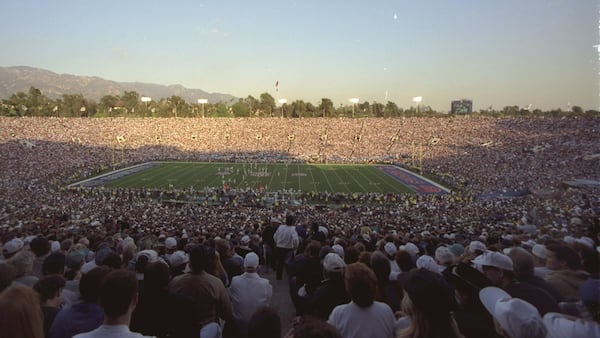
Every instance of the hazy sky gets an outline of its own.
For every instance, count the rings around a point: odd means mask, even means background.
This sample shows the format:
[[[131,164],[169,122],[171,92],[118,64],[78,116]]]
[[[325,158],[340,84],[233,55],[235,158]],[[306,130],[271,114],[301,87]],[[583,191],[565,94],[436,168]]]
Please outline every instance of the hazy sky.
[[[423,103],[443,112],[449,110],[451,99],[468,98],[473,100],[475,109],[512,105],[567,109],[569,103],[588,109],[599,109],[599,47],[599,0],[353,0],[226,0],[204,1],[60,0],[54,1],[0,0],[0,66],[23,65],[47,69],[59,73],[95,76],[117,81],[178,84],[211,92],[228,93],[239,97],[256,96],[267,91],[277,98],[275,83],[279,80],[279,97],[290,101],[300,99],[317,104],[323,96],[332,99],[336,105],[349,104],[348,99],[356,96],[362,101],[395,102],[401,107],[411,107],[413,96],[423,96]]]

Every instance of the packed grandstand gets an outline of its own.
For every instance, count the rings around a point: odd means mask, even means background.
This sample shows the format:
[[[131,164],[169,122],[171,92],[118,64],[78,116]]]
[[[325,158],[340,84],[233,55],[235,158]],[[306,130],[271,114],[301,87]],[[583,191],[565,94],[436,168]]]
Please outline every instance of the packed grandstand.
[[[308,228],[315,222],[327,228],[325,244],[343,243],[347,250],[355,242],[373,243],[372,250],[383,250],[385,242],[395,243],[398,250],[408,243],[426,243],[419,247],[421,255],[434,255],[427,243],[434,246],[460,244],[466,247],[474,240],[496,250],[529,244],[528,251],[536,244],[591,239],[585,246],[597,253],[600,206],[600,118],[501,118],[474,116],[469,117],[425,118],[304,119],[256,118],[157,119],[151,118],[0,118],[0,242],[5,244],[15,237],[23,239],[38,235],[59,243],[69,239],[74,243],[85,237],[92,252],[108,239],[114,241],[114,249],[125,238],[134,238],[139,250],[148,249],[170,237],[189,242],[228,239],[235,247],[245,235],[260,241],[265,227],[275,218],[282,223],[287,213],[295,215],[295,222]],[[227,191],[232,196],[222,203],[208,206],[166,204],[135,189],[68,188],[68,184],[111,170],[157,160],[247,162],[389,163],[417,170],[447,186],[453,192],[442,196],[398,194],[389,203],[381,203],[381,195],[370,193],[357,197],[358,203],[337,203],[306,191],[301,204],[266,207],[231,201],[254,200],[262,191]],[[214,194],[224,194],[215,187]]]

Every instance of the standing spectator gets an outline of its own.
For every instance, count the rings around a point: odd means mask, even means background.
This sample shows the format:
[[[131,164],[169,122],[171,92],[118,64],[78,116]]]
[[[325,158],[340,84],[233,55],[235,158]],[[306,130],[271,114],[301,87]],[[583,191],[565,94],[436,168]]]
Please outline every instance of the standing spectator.
[[[394,315],[391,309],[387,304],[375,301],[377,279],[372,270],[362,263],[354,263],[347,266],[344,276],[345,285],[351,299],[350,303],[337,306],[331,313],[327,322],[337,328],[343,337],[348,338],[370,337],[387,338],[395,337],[395,320]]]
[[[18,284],[27,286],[32,287],[39,279],[38,277],[33,275],[32,270],[34,265],[35,255],[30,251],[19,251],[19,252],[6,261],[6,263],[11,265],[15,268],[16,272],[16,276],[13,281],[13,285]]]
[[[0,263],[0,292],[4,291],[4,290],[10,286],[15,278],[17,273],[15,268],[12,265],[4,263]]]
[[[50,338],[69,338],[79,333],[90,331],[100,326],[104,319],[104,313],[99,303],[99,294],[100,286],[104,278],[111,270],[109,267],[98,267],[91,270],[86,274],[82,276],[79,286],[81,298],[81,302],[73,305],[66,309],[61,310],[56,316],[54,321],[50,329]]]
[[[315,291],[322,279],[323,274],[319,256],[321,245],[318,241],[311,241],[305,248],[304,253],[297,255],[293,261],[288,264],[288,272],[290,276],[290,289],[291,297],[295,306],[297,315],[303,315],[308,309],[309,302]]]
[[[61,308],[61,298],[62,290],[65,285],[65,279],[60,275],[55,274],[53,275],[47,275],[42,277],[33,287],[35,291],[39,294],[44,323],[44,329],[45,337],[50,337],[50,328],[57,314]]]
[[[6,288],[0,295],[0,331],[2,337],[19,338],[44,338],[44,330],[42,313],[40,307],[39,296],[33,289],[20,285]]]
[[[382,252],[376,251],[371,255],[370,264],[371,268],[374,272],[377,278],[377,290],[375,300],[388,304],[394,312],[400,310],[400,304],[403,297],[403,291],[402,286],[397,279],[393,280],[389,280],[390,272],[390,261]]]
[[[267,269],[271,268],[275,269],[275,266],[273,257],[275,249],[275,242],[273,237],[276,231],[280,224],[275,219],[268,221],[262,233],[263,248],[264,260],[264,264],[267,268]]]
[[[228,280],[230,284],[233,277],[236,276],[241,275],[244,271],[242,266],[244,261],[240,264],[234,256],[234,252],[229,242],[223,239],[215,240],[215,248],[218,253],[220,260],[222,266],[227,274]],[[228,286],[228,284],[225,285]]]
[[[24,244],[22,240],[18,238],[14,238],[9,241],[5,242],[2,247],[2,261],[5,261],[16,254],[17,252],[21,251],[24,245]]]
[[[279,315],[275,309],[267,306],[264,306],[257,309],[249,320],[248,331],[248,338],[281,338],[281,320]]]
[[[229,290],[235,323],[241,335],[246,335],[250,318],[255,311],[262,306],[268,306],[270,302],[272,294],[272,287],[268,279],[262,278],[258,275],[259,259],[258,254],[251,252],[244,257],[244,263],[245,273],[239,276],[234,277],[231,283]]]
[[[147,337],[140,334],[131,332],[129,328],[132,313],[137,303],[138,299],[137,291],[138,289],[138,282],[134,273],[127,270],[114,270],[107,274],[102,283],[100,289],[100,303],[104,311],[105,317],[102,325],[92,331],[75,335],[74,338],[98,338],[105,337],[128,338],[138,338]]]
[[[290,258],[294,251],[299,246],[299,238],[294,225],[295,217],[289,213],[286,217],[285,225],[280,225],[274,235],[275,248],[274,257],[276,269],[276,279],[282,281],[284,265]]]
[[[221,318],[227,322],[233,320],[232,308],[228,293],[220,279],[206,272],[211,263],[211,258],[208,253],[209,248],[203,245],[199,245],[192,248],[190,252],[190,259],[189,266],[192,272],[175,277],[169,284],[168,289],[170,293],[184,297],[194,304],[193,315],[194,322],[188,324],[196,327],[197,332],[202,332],[202,329],[207,330],[214,328]]]
[[[580,259],[576,251],[567,246],[551,244],[546,247],[546,266],[552,271],[545,276],[545,280],[559,293],[560,297],[559,301],[564,302],[576,302],[579,298],[579,287],[585,282],[588,277],[587,273],[579,270],[581,267]]]

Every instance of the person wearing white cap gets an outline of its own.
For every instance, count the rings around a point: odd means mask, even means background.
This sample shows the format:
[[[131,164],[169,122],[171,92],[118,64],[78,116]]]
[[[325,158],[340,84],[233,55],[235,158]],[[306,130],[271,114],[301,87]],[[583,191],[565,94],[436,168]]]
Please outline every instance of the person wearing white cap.
[[[259,259],[258,254],[251,252],[244,257],[244,265],[245,271],[242,275],[233,277],[229,289],[233,312],[233,316],[235,320],[237,328],[243,336],[247,330],[248,322],[253,313],[260,307],[269,305],[272,294],[272,287],[268,279],[262,278],[258,275]]]
[[[2,247],[2,256],[3,256],[2,260],[4,260],[8,259],[13,256],[18,252],[24,247],[24,242],[18,238],[13,238],[13,239],[5,243]]]
[[[534,258],[534,265],[535,263],[534,271],[534,275],[544,279],[546,275],[552,271],[546,267],[546,254],[545,245],[541,244],[535,244],[532,249],[531,252]]]
[[[520,283],[516,278],[514,270],[514,264],[510,257],[498,252],[489,251],[484,255],[480,262],[485,276],[489,279],[493,286],[501,288],[513,297],[520,298],[534,305],[542,315],[548,312],[559,312],[558,302],[546,291],[542,289],[526,283]]]
[[[390,266],[389,280],[397,280],[398,276],[401,272],[399,267],[395,259],[396,254],[398,250],[397,249],[396,245],[392,242],[387,242],[384,246],[384,252],[389,262]]]
[[[323,260],[323,273],[324,279],[316,289],[311,300],[311,306],[309,308],[310,314],[315,316],[323,320],[327,320],[332,310],[338,305],[349,303],[350,298],[345,289],[343,274],[346,264],[342,258],[337,253],[328,253]]]
[[[496,287],[486,287],[480,291],[479,296],[483,305],[493,317],[496,324],[496,329],[499,334],[504,337],[515,338],[546,338],[547,330],[537,309],[529,303],[521,299],[512,297],[505,291]]]

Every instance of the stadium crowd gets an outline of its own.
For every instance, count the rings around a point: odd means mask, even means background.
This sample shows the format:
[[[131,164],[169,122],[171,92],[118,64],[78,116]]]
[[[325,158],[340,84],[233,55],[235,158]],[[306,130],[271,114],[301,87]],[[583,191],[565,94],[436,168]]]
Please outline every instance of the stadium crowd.
[[[509,337],[600,336],[598,237],[600,200],[599,187],[569,188],[563,181],[581,178],[599,181],[600,119],[501,119],[477,117],[473,118],[349,119],[325,119],[316,127],[314,119],[106,119],[0,118],[0,227],[2,248],[0,310],[0,329],[13,337],[69,337],[92,330],[85,338],[104,335],[135,336],[128,330],[161,337],[214,336],[280,337],[281,322],[269,304],[272,289],[257,272],[258,267],[279,269],[277,277],[287,277],[296,314],[301,315],[287,336],[294,337],[475,337],[501,335]],[[283,203],[264,208],[259,191],[229,191],[222,204],[166,203],[152,191],[128,189],[66,188],[66,184],[108,168],[153,160],[280,162],[320,160],[330,162],[388,161],[407,165],[418,153],[426,170],[444,179],[456,191],[444,196],[411,195],[302,193],[299,204]],[[14,314],[29,306],[30,317],[25,325]],[[191,192],[169,189],[163,193],[176,199]],[[527,192],[522,196],[501,199],[500,194],[514,191]],[[215,189],[209,192],[218,202],[225,192]]]

